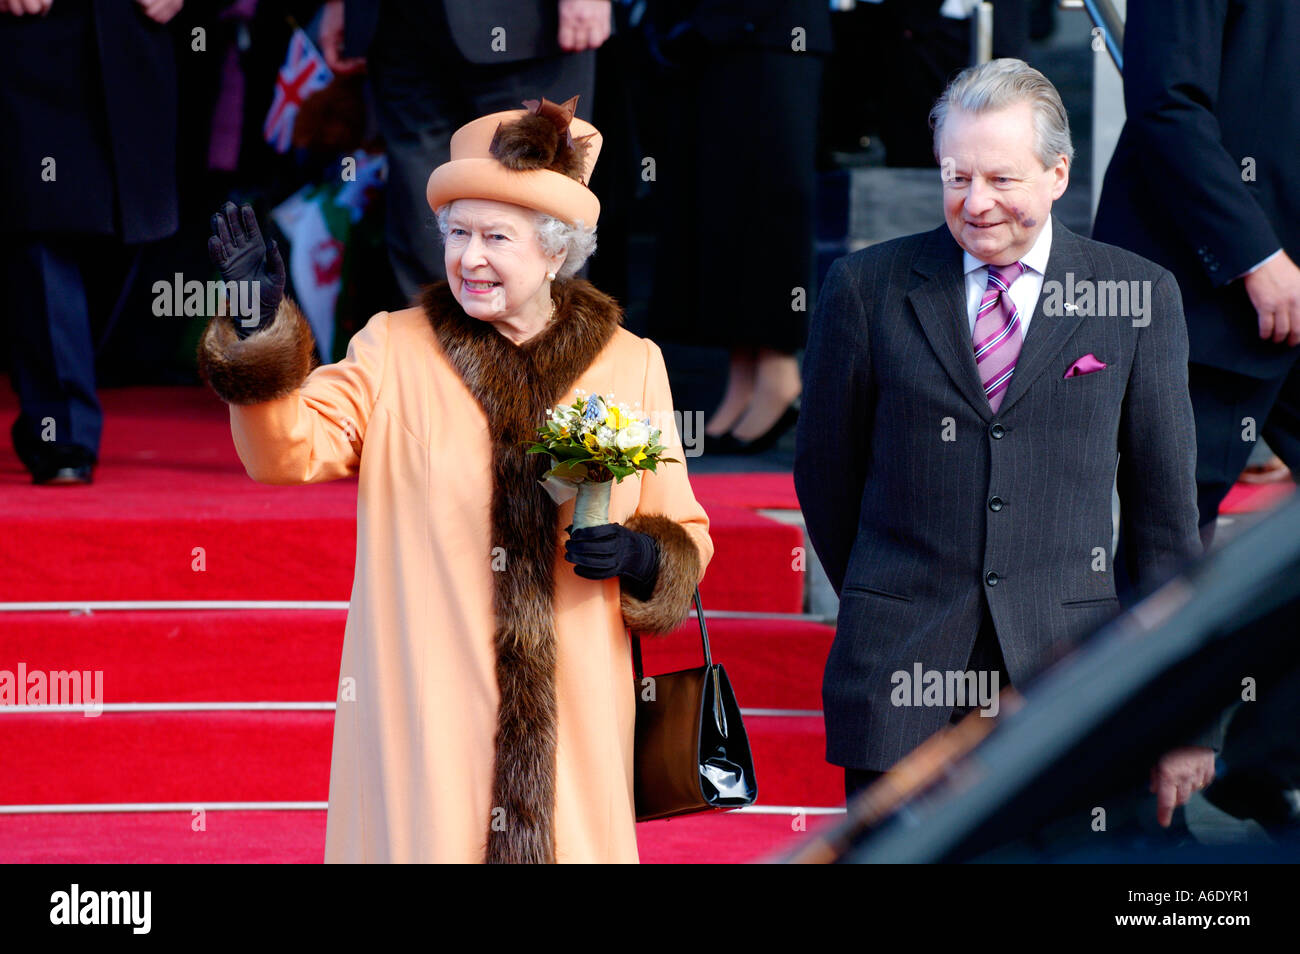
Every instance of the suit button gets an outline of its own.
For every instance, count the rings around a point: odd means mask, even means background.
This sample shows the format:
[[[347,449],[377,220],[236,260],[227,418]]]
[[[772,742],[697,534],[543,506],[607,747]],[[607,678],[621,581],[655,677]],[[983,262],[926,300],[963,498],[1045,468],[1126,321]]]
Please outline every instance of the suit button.
[[[1002,439],[1005,433],[1005,429],[1003,425],[999,423],[995,423],[990,427],[989,432],[992,438],[997,439]]]
[[[1003,508],[1004,502],[999,496],[994,496],[989,499],[988,504],[990,511],[997,512]]]
[[[1219,266],[1216,262],[1208,265],[1208,270],[1211,272],[1215,272],[1219,270]]]
[[[997,573],[990,570],[986,575],[985,579],[988,586],[996,586],[1001,579]]]

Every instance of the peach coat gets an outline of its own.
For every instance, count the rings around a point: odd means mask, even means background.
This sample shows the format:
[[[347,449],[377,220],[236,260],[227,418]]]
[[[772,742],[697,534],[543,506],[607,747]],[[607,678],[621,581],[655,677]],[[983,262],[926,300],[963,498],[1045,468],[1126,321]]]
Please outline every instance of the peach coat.
[[[520,824],[498,805],[494,780],[500,697],[494,604],[512,572],[510,552],[493,552],[494,426],[436,332],[430,313],[453,299],[443,282],[426,293],[425,306],[376,315],[352,338],[345,360],[310,370],[310,330],[287,298],[270,327],[240,342],[223,319],[213,319],[200,345],[200,371],[229,405],[234,444],[250,478],[273,484],[309,483],[359,474],[356,568],[343,645],[332,752],[325,857],[326,862],[483,862],[490,831]],[[555,699],[553,757],[553,796],[552,812],[553,859],[558,862],[637,862],[633,797],[634,683],[627,630],[666,632],[687,616],[690,592],[714,553],[706,514],[693,495],[677,433],[670,425],[662,431],[668,455],[680,461],[620,482],[612,489],[609,520],[634,526],[639,518],[674,520],[684,532],[675,544],[646,524],[664,552],[657,587],[645,604],[622,592],[619,580],[586,581],[563,556],[573,500],[558,507],[552,546]],[[558,282],[556,328],[566,324],[580,367],[561,368],[553,400],[572,401],[576,390],[614,395],[649,412],[671,413],[672,397],[660,348],[622,328],[618,306],[583,281]],[[487,369],[478,387],[515,390],[521,383]],[[506,849],[515,832],[502,831]],[[506,504],[520,488],[506,488]],[[587,365],[581,347],[596,355]]]

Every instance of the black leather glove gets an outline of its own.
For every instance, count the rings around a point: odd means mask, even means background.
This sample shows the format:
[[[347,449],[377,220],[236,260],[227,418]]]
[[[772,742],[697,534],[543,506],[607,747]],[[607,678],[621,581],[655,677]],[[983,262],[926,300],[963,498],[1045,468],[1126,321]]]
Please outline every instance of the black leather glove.
[[[285,268],[275,241],[267,248],[252,207],[246,204],[239,208],[227,201],[221,211],[213,215],[211,221],[213,232],[208,244],[210,258],[220,271],[224,281],[258,281],[260,309],[259,321],[255,326],[249,315],[235,314],[235,307],[230,309],[232,323],[239,337],[245,338],[267,326],[272,322],[283,296],[285,285]]]
[[[620,524],[611,523],[594,527],[571,530],[565,545],[565,559],[575,565],[575,573],[587,579],[598,580],[619,576],[631,595],[640,600],[649,599],[657,579],[659,560],[658,544],[647,534],[629,530]]]

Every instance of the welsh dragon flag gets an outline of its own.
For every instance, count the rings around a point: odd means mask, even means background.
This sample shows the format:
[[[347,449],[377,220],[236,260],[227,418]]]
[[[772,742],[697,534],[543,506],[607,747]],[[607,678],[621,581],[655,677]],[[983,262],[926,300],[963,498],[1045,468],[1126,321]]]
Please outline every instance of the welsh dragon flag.
[[[289,243],[286,267],[293,284],[294,295],[312,329],[322,362],[333,362],[336,305],[341,287],[345,252],[354,223],[360,220],[369,202],[383,186],[386,178],[386,157],[359,151],[351,157],[352,174],[340,183],[328,179],[325,184],[305,186],[271,211],[271,217]]]
[[[322,361],[327,363],[332,360],[336,300],[340,291],[344,253],[351,226],[348,210],[335,204],[331,190],[326,186],[307,185],[291,196],[272,211],[271,216],[289,242],[289,254],[285,264],[291,278],[296,299],[312,329]]]

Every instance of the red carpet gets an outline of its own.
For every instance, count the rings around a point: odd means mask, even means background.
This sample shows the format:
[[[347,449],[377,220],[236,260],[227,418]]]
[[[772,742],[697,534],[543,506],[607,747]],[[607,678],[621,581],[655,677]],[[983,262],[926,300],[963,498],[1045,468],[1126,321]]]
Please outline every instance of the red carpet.
[[[196,817],[189,812],[104,813],[0,816],[0,863],[139,863],[162,864],[213,863],[321,863],[324,851],[326,816],[325,811],[208,811],[202,818],[203,830],[195,831]],[[642,863],[734,863],[765,860],[773,853],[791,850],[827,819],[815,816],[800,820],[790,816],[726,813],[647,823],[638,826],[639,853]]]
[[[0,805],[162,802],[327,801],[334,713],[330,711],[226,711],[218,712],[106,712],[94,717],[62,712],[4,714],[5,760],[24,769],[0,774]],[[746,722],[762,804],[831,807],[843,804],[843,773],[824,762],[824,732],[820,717],[749,717]]]
[[[356,480],[290,487],[260,485],[247,477],[232,445],[227,407],[207,391],[196,388],[137,388],[103,391],[105,422],[100,466],[90,487],[34,487],[6,440],[0,444],[0,522],[9,531],[0,538],[0,566],[4,566],[3,598],[15,601],[205,599],[346,600],[351,592],[355,554]],[[728,477],[692,478],[710,513],[716,569],[708,574],[700,590],[707,608],[799,613],[803,599],[803,573],[792,568],[791,552],[802,543],[801,530],[754,514],[748,496],[727,498]],[[6,422],[17,414],[14,396],[7,391],[0,403]],[[271,555],[252,576],[246,571],[250,554]],[[195,569],[196,548],[202,548],[203,569]],[[765,502],[775,499],[765,491],[752,498]]]
[[[1220,512],[1228,515],[1268,510],[1280,505],[1297,488],[1292,479],[1270,484],[1255,484],[1237,483],[1228,494],[1220,508]]]
[[[335,699],[346,611],[332,611],[195,611],[63,613],[7,613],[0,616],[0,669],[15,671],[20,661],[31,671],[102,670],[105,702],[329,702]],[[713,658],[725,666],[742,707],[820,710],[820,679],[833,634],[833,627],[808,622],[722,619],[709,622]],[[691,620],[671,636],[643,640],[644,662],[648,673],[669,672],[703,664],[697,625]]]

